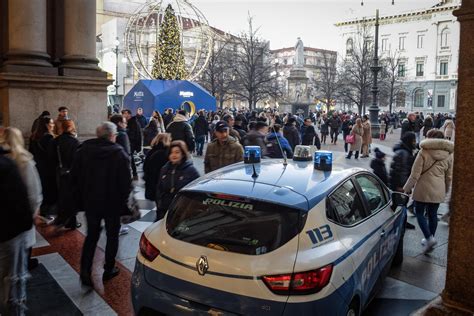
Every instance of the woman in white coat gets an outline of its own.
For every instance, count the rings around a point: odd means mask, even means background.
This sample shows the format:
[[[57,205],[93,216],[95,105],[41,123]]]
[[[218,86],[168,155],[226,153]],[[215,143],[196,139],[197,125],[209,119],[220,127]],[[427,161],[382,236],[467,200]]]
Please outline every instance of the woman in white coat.
[[[427,139],[421,141],[420,146],[421,149],[416,158],[412,168],[410,176],[404,187],[405,193],[409,193],[413,190],[412,198],[415,204],[415,210],[418,223],[424,235],[422,242],[424,253],[432,251],[437,242],[434,236],[436,231],[438,222],[437,213],[440,203],[444,202],[447,193],[451,186],[452,179],[453,159],[454,145],[450,140],[445,140],[443,132],[434,129],[427,132]],[[428,216],[428,224],[425,216],[425,211]]]
[[[34,211],[33,218],[39,213],[39,209],[42,202],[42,188],[38,172],[35,165],[35,162],[32,155],[25,149],[23,136],[19,129],[11,127],[9,127],[4,130],[2,147],[11,152],[6,155],[16,163],[22,178],[27,188],[28,197],[31,207]],[[36,231],[33,224],[32,228],[28,233],[28,239],[27,246],[29,249],[31,258],[31,249],[36,242]],[[38,263],[37,259],[30,259],[28,265],[30,269],[36,267]]]

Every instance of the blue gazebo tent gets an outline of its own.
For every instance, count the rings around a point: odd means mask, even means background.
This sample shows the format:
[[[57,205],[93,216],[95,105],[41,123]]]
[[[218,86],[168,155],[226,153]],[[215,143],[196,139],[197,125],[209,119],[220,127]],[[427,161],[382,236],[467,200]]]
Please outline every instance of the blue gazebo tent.
[[[185,109],[188,113],[192,114],[201,109],[212,111],[216,111],[216,99],[198,84],[193,82],[182,80],[139,80],[131,90],[126,95],[124,99],[124,108],[130,109],[134,115],[139,107],[143,108],[145,116],[150,117],[155,109],[162,114],[166,108],[180,109]]]

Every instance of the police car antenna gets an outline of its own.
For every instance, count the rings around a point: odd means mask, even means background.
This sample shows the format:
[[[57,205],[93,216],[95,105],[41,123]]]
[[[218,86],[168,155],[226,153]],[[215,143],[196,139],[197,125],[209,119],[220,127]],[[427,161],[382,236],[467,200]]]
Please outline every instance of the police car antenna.
[[[255,163],[252,163],[253,172],[252,177],[254,179],[256,179],[258,176],[258,174],[255,167]]]
[[[286,166],[288,165],[287,159],[286,152],[283,151],[281,144],[276,131],[274,127],[274,125],[273,124],[272,129],[275,134],[276,139],[280,150],[283,156],[284,162],[283,160],[283,165]]]

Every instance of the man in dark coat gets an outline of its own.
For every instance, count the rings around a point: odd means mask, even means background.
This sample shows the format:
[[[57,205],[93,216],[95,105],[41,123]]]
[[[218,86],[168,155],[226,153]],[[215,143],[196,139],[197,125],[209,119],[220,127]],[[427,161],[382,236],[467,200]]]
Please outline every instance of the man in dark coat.
[[[400,192],[404,192],[403,188],[408,179],[410,175],[411,171],[415,158],[414,151],[416,148],[416,136],[414,132],[408,131],[404,135],[399,143],[395,145],[393,149],[395,154],[392,160],[390,168],[389,177],[389,184],[390,188],[394,191]],[[407,222],[406,227],[414,230],[415,226]]]
[[[136,117],[132,117],[131,111],[127,109],[122,111],[123,118],[124,116],[127,121],[127,132],[130,144],[131,166],[134,180],[138,180],[138,175],[135,162],[133,158],[135,153],[140,153],[142,149],[142,131],[139,123]]]
[[[339,117],[336,112],[333,112],[333,113],[330,119],[329,117],[328,124],[330,128],[331,143],[335,144],[336,146],[338,135],[339,135],[339,131],[341,127],[342,123],[340,118]]]
[[[244,146],[260,146],[261,150],[261,155],[262,157],[267,156],[267,149],[266,138],[268,131],[268,124],[264,122],[260,121],[256,121],[255,128],[250,130],[247,134],[244,140]]]
[[[164,114],[163,116],[163,120],[165,128],[172,122],[174,116],[173,113],[173,109],[169,108],[170,109],[166,109]]]
[[[293,153],[296,146],[297,145],[301,144],[301,140],[300,135],[296,126],[296,120],[294,117],[290,117],[292,118],[289,118],[283,129],[283,135],[288,141],[290,145]]]
[[[33,223],[33,210],[28,198],[27,188],[14,161],[6,157],[7,152],[0,146],[0,194],[2,201],[1,214],[3,219],[0,223],[0,281],[0,315],[24,315],[26,307],[24,303],[26,299],[26,279],[28,275],[27,265],[28,259],[28,251],[26,247],[29,237],[28,235]]]
[[[203,154],[203,150],[206,137],[208,135],[209,131],[209,126],[206,119],[204,115],[204,111],[200,110],[197,119],[195,120],[193,129],[195,137],[196,147],[196,151],[198,156],[202,156]]]
[[[191,127],[186,116],[186,112],[180,109],[173,119],[173,120],[166,128],[166,133],[170,133],[173,141],[180,140],[185,142],[187,146],[190,153],[194,152],[195,146],[195,140],[193,132]]]
[[[130,141],[127,132],[127,121],[122,115],[118,114],[111,116],[110,121],[116,125],[117,129],[116,143],[122,146],[126,153],[130,156],[131,154],[131,150]],[[132,158],[131,156],[130,159]]]
[[[121,146],[115,143],[117,127],[111,122],[102,122],[96,130],[97,138],[86,141],[78,151],[71,170],[71,176],[73,187],[81,209],[85,211],[87,223],[87,235],[84,243],[81,260],[81,280],[84,285],[92,286],[91,273],[94,254],[101,230],[101,220],[105,221],[107,239],[103,280],[108,280],[118,275],[119,270],[115,265],[115,259],[118,249],[118,240],[120,228],[120,217],[127,209],[127,202],[131,188],[130,159]]]
[[[406,116],[408,117],[404,119],[401,126],[401,133],[400,138],[402,139],[405,133],[410,132],[415,132],[415,128],[416,114],[414,113],[410,113]]]
[[[143,114],[143,109],[138,107],[136,117],[138,124],[139,122],[140,127],[142,130],[146,127],[148,122],[146,117]]]
[[[320,140],[314,128],[311,118],[310,119],[309,117],[305,119],[304,124],[302,128],[302,145],[315,145],[320,150],[321,146]]]

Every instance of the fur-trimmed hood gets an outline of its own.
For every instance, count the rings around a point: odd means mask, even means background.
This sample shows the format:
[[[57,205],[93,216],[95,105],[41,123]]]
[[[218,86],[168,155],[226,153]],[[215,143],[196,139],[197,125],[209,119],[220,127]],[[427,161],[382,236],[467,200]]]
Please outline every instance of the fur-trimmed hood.
[[[428,154],[435,160],[443,160],[448,158],[454,151],[454,143],[448,140],[431,138],[432,139],[426,139],[420,142],[420,147],[422,151]]]
[[[188,120],[184,115],[177,113],[173,119],[172,123],[173,122],[188,122]]]

